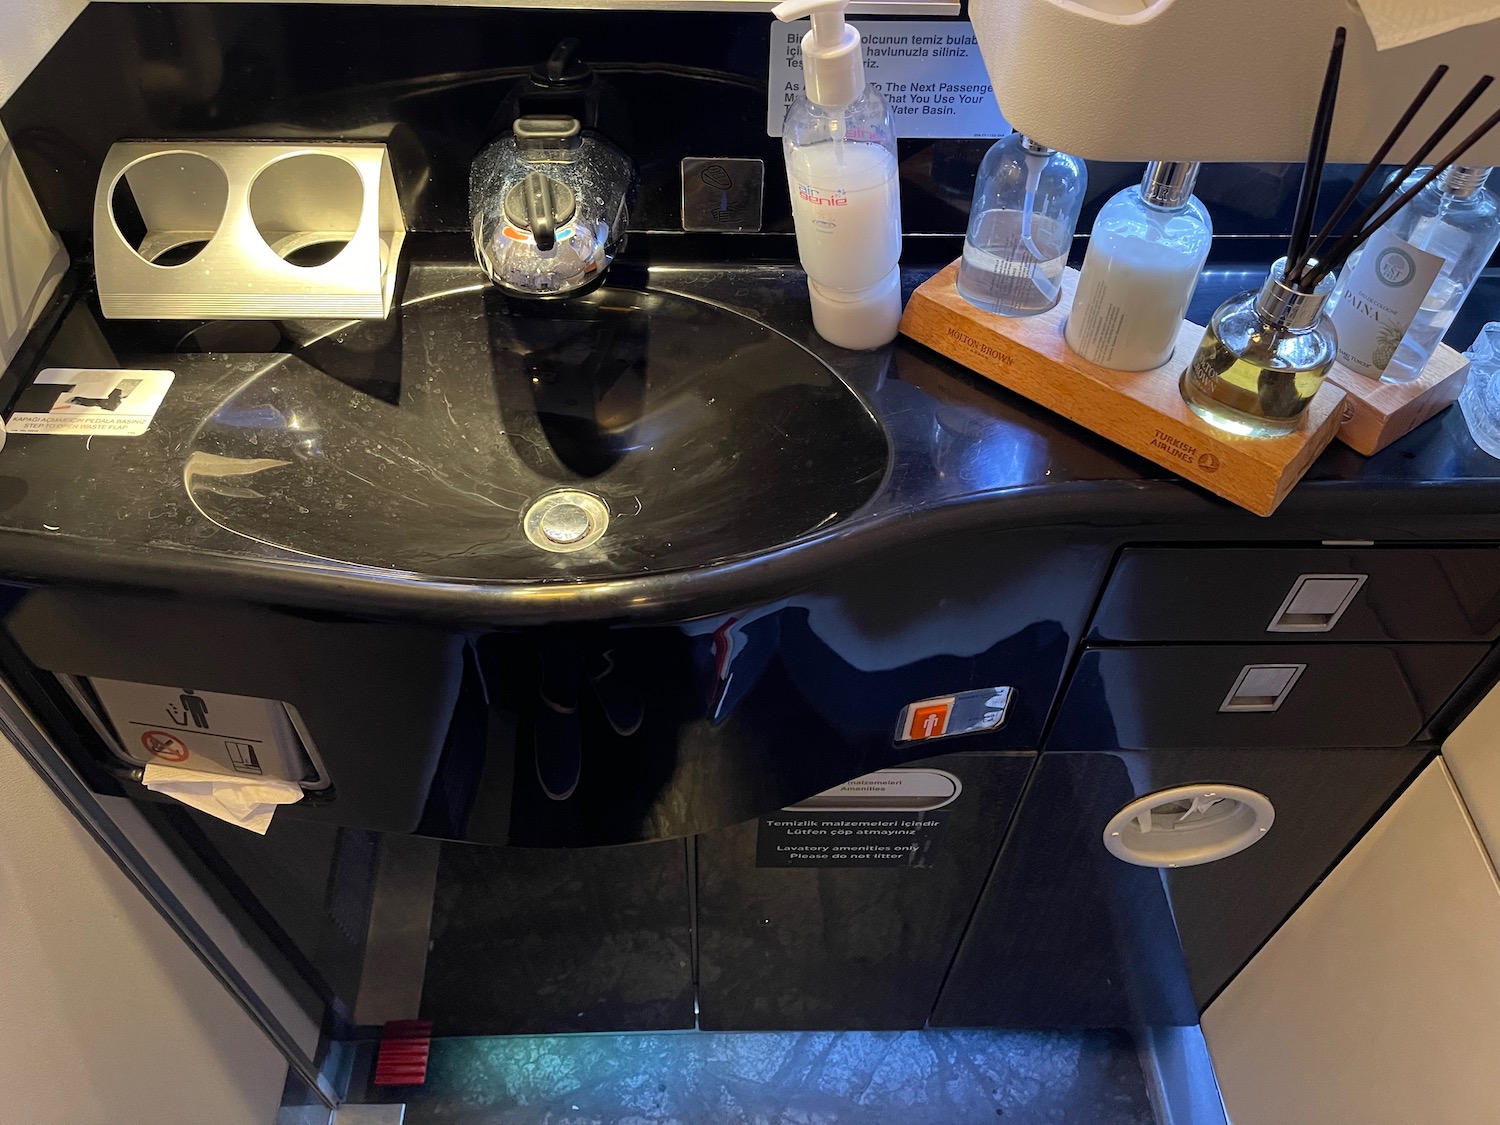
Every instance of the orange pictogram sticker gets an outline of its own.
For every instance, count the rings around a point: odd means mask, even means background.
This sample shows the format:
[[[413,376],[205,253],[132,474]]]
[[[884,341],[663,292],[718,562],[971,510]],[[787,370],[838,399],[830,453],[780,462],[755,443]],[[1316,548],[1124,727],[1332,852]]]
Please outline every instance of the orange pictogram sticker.
[[[943,701],[931,704],[915,706],[911,712],[908,724],[907,738],[915,740],[940,737],[946,733],[951,711],[951,703]]]
[[[178,763],[186,761],[190,753],[188,748],[179,738],[168,732],[152,730],[144,732],[141,736],[141,741],[146,750],[156,759],[167,762]]]

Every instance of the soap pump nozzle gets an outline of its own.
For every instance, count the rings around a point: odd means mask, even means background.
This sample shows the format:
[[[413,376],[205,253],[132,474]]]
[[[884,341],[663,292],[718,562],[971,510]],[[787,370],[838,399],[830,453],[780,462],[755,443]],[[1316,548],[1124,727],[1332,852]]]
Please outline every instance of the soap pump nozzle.
[[[804,91],[809,100],[820,106],[838,108],[851,105],[863,90],[865,83],[862,53],[862,39],[858,30],[845,21],[845,10],[849,0],[784,0],[773,8],[774,17],[783,22],[792,22],[810,15],[812,27],[801,42]]]

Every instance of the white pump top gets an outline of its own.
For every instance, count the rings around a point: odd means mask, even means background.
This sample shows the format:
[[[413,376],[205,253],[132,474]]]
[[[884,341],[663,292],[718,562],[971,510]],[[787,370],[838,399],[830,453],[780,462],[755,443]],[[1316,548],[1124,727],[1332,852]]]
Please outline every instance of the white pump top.
[[[804,90],[809,100],[818,105],[831,108],[843,108],[852,103],[863,90],[865,83],[860,32],[845,21],[844,15],[848,0],[783,0],[772,11],[781,22],[792,22],[805,16],[811,16],[812,28],[803,38],[801,44]]]

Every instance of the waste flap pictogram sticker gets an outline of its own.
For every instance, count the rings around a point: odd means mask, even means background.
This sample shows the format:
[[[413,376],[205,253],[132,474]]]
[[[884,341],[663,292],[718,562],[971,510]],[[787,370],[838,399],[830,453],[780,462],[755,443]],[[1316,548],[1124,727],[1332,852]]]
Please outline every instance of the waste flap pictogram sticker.
[[[179,763],[187,760],[191,753],[185,743],[171,733],[157,730],[150,730],[141,734],[141,741],[146,750],[156,759],[166,762]]]

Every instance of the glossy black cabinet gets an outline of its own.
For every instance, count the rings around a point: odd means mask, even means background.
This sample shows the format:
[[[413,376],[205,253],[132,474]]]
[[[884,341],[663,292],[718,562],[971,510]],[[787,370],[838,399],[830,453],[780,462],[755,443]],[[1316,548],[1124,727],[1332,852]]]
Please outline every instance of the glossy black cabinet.
[[[16,650],[0,649],[11,676],[49,699],[76,738],[75,759],[99,791],[156,803],[108,746],[120,740],[97,701],[65,696],[58,677],[96,677],[282,701],[295,707],[330,785],[324,792],[277,811],[278,818],[471,842],[550,848],[611,845],[683,837],[736,824],[876,769],[903,764],[928,752],[918,744],[892,741],[897,717],[913,701],[1002,685],[1013,689],[1007,720],[997,729],[963,737],[964,751],[1036,747],[1107,558],[1101,551],[1055,543],[1045,558],[1014,551],[999,557],[955,551],[936,561],[912,548],[840,570],[838,590],[673,625],[562,625],[479,632],[162,594],[100,592],[85,588],[0,586],[5,629]]]
[[[1425,750],[1404,748],[1049,753],[1043,755],[943,990],[932,1022],[937,1026],[1114,1027],[1197,1023],[1198,1014],[1281,923],[1427,758]],[[1260,841],[1239,854],[1199,866],[1165,870],[1128,864],[1107,851],[1102,838],[1109,819],[1131,799],[1160,789],[1200,782],[1237,784],[1263,793],[1275,807],[1275,823]]]
[[[351,1026],[375,1027],[391,1019],[430,1018],[436,1035],[492,1035],[687,1029],[695,1025],[688,842],[679,840],[606,848],[559,850],[470,845],[276,818],[263,838],[174,804],[148,807],[147,819],[258,954],[282,971],[283,983],[316,1021],[327,1005]]]
[[[686,1029],[694,1025],[687,845],[681,840],[619,847],[557,851],[444,843],[439,858],[420,1014],[433,1022],[436,1035],[472,1035]]]
[[[1489,650],[1485,645],[1193,645],[1086,649],[1066,689],[1046,749],[1155,749],[1223,747],[1398,746],[1410,743]]]
[[[1121,552],[1086,636],[1092,642],[1284,642],[1290,640],[1369,641],[1479,641],[1500,637],[1500,547],[1405,548],[1381,546],[1364,548],[1198,547],[1130,547]]]
[[[950,805],[920,816],[932,826],[917,865],[783,867],[764,865],[760,819],[697,838],[700,1026],[716,1030],[906,1030],[924,1026],[1036,756],[1022,751],[948,755],[912,764],[956,777],[962,790]],[[904,819],[912,812],[840,813],[855,824]],[[796,824],[800,817],[827,823],[828,816],[792,811],[777,818]]]
[[[283,808],[277,816],[383,831],[414,832],[424,817],[436,778],[464,728],[455,718],[479,697],[467,678],[464,638],[423,626],[291,612],[243,603],[101,593],[80,589],[34,589],[25,593],[5,618],[4,627],[26,661],[49,673],[178,686],[286,702],[298,709],[334,786],[322,799]],[[92,760],[78,765],[119,767],[120,763],[94,737]],[[116,783],[132,796],[152,800],[141,787],[120,778]],[[75,726],[84,726],[75,706]]]

